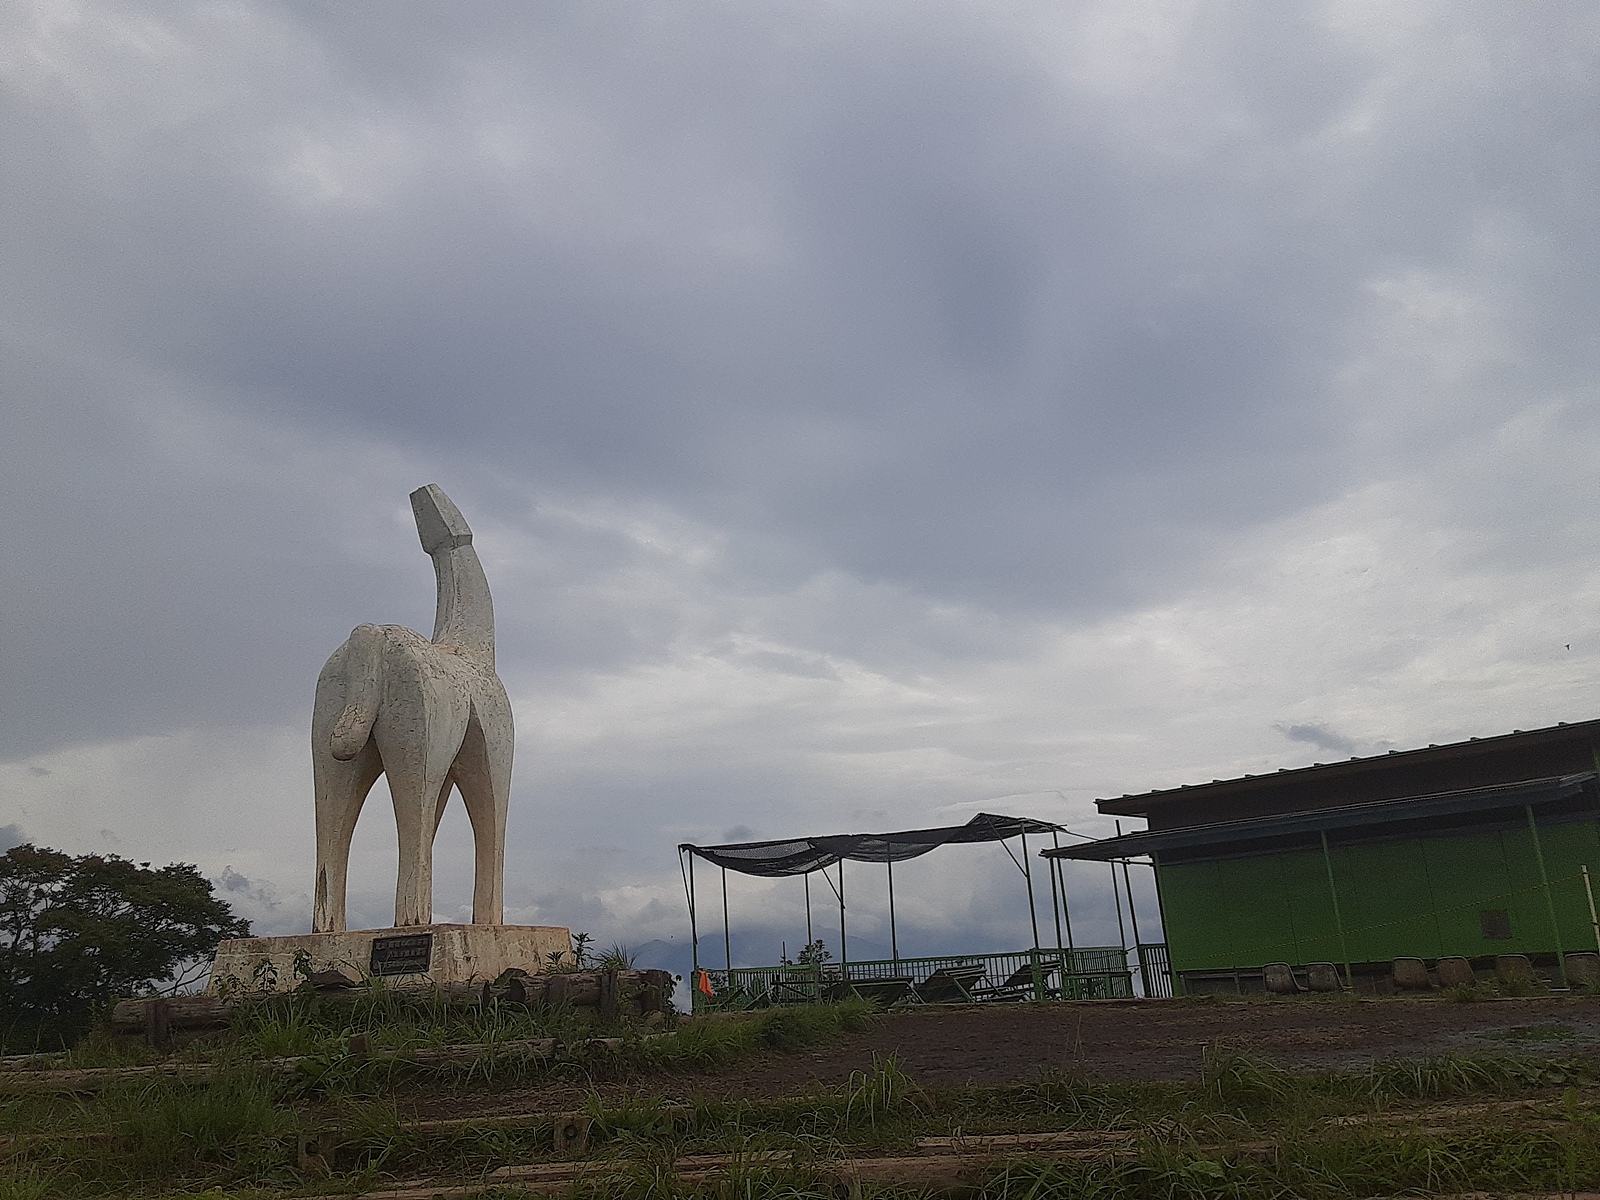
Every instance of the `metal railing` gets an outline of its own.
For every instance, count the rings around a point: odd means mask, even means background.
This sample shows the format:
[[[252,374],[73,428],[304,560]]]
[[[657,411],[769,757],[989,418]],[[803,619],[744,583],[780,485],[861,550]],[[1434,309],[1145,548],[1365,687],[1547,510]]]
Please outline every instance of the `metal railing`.
[[[1140,973],[1146,997],[1164,999],[1173,997],[1173,984],[1168,949],[1165,943],[1148,943],[1137,946]]]
[[[700,987],[698,977],[691,981],[693,1006],[696,1013],[839,1000],[855,994],[888,1005],[1125,998],[1135,996],[1125,950],[1112,946],[1059,951],[1053,948],[982,954],[782,965],[713,970],[702,968],[712,992],[708,997]]]

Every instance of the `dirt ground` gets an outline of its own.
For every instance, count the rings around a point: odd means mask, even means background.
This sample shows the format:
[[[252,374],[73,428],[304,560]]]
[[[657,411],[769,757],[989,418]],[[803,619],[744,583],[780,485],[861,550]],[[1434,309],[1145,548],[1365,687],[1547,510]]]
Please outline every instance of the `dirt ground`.
[[[1145,1001],[911,1009],[888,1014],[872,1026],[829,1045],[787,1054],[764,1054],[718,1074],[652,1076],[596,1084],[596,1089],[611,1098],[771,1098],[845,1084],[852,1073],[893,1052],[910,1077],[927,1088],[999,1084],[1030,1079],[1047,1067],[1106,1081],[1198,1079],[1206,1046],[1213,1044],[1246,1051],[1297,1069],[1353,1067],[1385,1058],[1424,1057],[1451,1052],[1493,1052],[1552,1056],[1600,1052],[1600,998],[1497,999],[1466,1003],[1417,998],[1356,999],[1262,999],[1205,1002]],[[402,1098],[401,1111],[409,1117],[550,1111],[580,1105],[590,1088],[566,1084],[492,1095]]]

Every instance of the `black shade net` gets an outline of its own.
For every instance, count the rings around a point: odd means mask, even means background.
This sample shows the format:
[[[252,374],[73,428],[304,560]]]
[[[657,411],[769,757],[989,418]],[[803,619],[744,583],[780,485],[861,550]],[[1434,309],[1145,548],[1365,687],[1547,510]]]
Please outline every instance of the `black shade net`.
[[[679,848],[723,868],[754,876],[775,877],[798,875],[828,867],[844,860],[885,863],[918,857],[944,845],[1001,841],[1019,835],[1063,830],[1059,825],[1030,818],[979,813],[964,825],[883,833],[831,835],[707,846],[684,843]]]

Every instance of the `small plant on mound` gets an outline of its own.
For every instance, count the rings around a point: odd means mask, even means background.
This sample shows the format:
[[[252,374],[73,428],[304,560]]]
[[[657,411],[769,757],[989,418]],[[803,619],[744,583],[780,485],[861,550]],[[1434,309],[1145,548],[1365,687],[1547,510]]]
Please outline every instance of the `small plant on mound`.
[[[904,1070],[895,1052],[882,1060],[875,1052],[868,1070],[852,1072],[847,1086],[845,1119],[847,1124],[861,1123],[873,1128],[886,1118],[900,1113],[908,1107],[915,1107],[925,1099],[922,1091]]]
[[[572,962],[575,967],[581,968],[587,965],[588,949],[593,939],[587,932],[579,932],[571,935],[572,945]],[[561,951],[553,952],[557,957],[550,960],[553,965],[559,965]]]

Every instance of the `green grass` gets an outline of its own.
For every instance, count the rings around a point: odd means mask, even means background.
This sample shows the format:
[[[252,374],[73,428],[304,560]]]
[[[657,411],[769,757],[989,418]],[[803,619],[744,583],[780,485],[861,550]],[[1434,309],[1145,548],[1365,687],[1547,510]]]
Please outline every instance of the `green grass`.
[[[1552,1061],[1478,1055],[1384,1062],[1354,1071],[1307,1073],[1287,1070],[1246,1054],[1213,1049],[1195,1083],[1095,1083],[1056,1070],[1004,1087],[939,1090],[921,1087],[894,1055],[875,1059],[841,1086],[766,1100],[707,1098],[675,1105],[650,1097],[616,1101],[587,1086],[592,1155],[625,1161],[625,1177],[592,1190],[593,1195],[787,1197],[844,1195],[828,1174],[830,1162],[853,1155],[912,1152],[919,1137],[1064,1130],[1130,1131],[1126,1155],[1098,1161],[1017,1161],[986,1183],[986,1197],[1342,1198],[1440,1191],[1552,1191],[1600,1186],[1600,1098],[1592,1095],[1590,1063],[1578,1057]],[[625,1028],[619,1053],[552,1063],[489,1049],[466,1064],[438,1067],[348,1053],[348,1038],[364,1033],[372,1046],[404,1050],[461,1041],[490,1046],[525,1037],[581,1038],[599,1031],[589,1015],[568,1010],[461,1009],[377,990],[354,1004],[324,1005],[300,996],[244,1012],[233,1031],[184,1051],[218,1066],[209,1087],[164,1080],[125,1084],[95,1096],[0,1096],[0,1133],[29,1135],[0,1158],[0,1200],[118,1196],[263,1196],[427,1177],[480,1178],[500,1165],[540,1161],[554,1153],[548,1121],[424,1130],[401,1121],[402,1102],[445,1094],[482,1098],[507,1088],[559,1080],[581,1085],[626,1075],[647,1090],[649,1072],[718,1071],[754,1054],[777,1055],[834,1041],[879,1018],[864,1002],[709,1017],[683,1023],[672,1038],[645,1040],[642,1027]],[[672,1159],[690,1154],[749,1154],[778,1149],[794,1156],[791,1168],[745,1164],[716,1184],[690,1188],[672,1176]],[[329,1178],[298,1166],[297,1134],[330,1126],[340,1131]],[[247,1060],[290,1047],[309,1056],[295,1076],[264,1072]],[[1526,1026],[1510,1044],[1564,1041],[1566,1026]],[[1481,1112],[1482,1104],[1513,1097],[1537,1099],[1537,1108]],[[914,1190],[864,1187],[860,1196],[912,1196]],[[84,1054],[144,1056],[109,1043]]]

